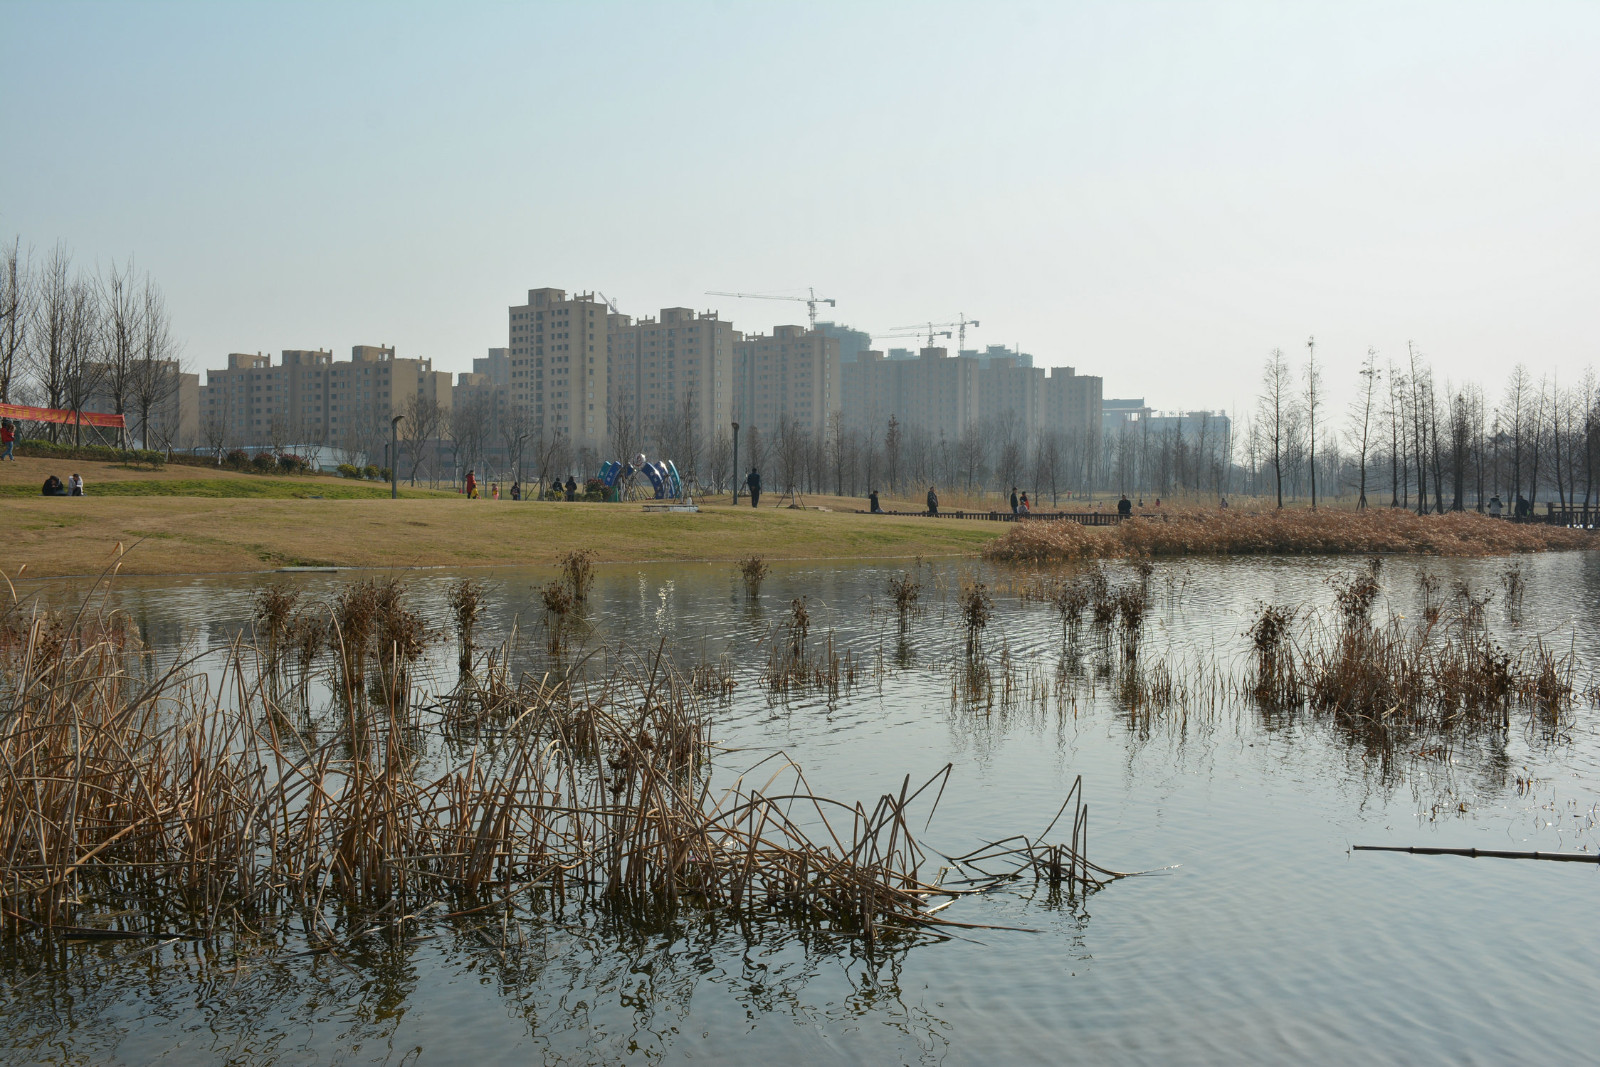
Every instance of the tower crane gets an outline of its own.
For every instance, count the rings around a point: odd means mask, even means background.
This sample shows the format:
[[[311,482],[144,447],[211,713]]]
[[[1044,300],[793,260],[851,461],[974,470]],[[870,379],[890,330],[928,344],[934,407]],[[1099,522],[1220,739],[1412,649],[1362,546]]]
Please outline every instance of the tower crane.
[[[911,338],[926,339],[926,347],[934,347],[935,338],[940,337],[949,338],[953,335],[949,330],[937,331],[930,329],[925,336],[920,329],[913,332],[893,332],[871,335],[872,341],[903,338]]]
[[[832,298],[816,297],[814,288],[808,288],[808,296],[803,296],[716,291],[708,291],[704,294],[740,298],[792,301],[805,303],[808,308],[810,327],[815,328],[817,321],[817,305],[824,302],[831,307],[836,306],[836,300]]]
[[[929,322],[897,327],[893,329],[914,330],[919,330],[927,329],[931,338],[934,327],[959,327],[958,353],[965,348],[965,335],[967,327],[977,328],[980,324],[977,319],[968,320],[962,311],[958,316],[958,320],[950,322],[938,323]],[[948,333],[943,335],[949,337]]]

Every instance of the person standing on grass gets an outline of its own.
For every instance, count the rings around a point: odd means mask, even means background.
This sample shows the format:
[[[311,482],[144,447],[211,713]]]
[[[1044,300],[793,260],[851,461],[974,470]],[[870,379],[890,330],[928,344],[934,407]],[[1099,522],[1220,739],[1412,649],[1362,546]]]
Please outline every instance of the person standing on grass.
[[[869,494],[870,506],[870,513],[875,514],[883,514],[880,504],[878,491],[874,488]]]
[[[930,485],[926,498],[927,506],[927,514],[931,517],[938,517],[938,510],[939,502],[935,491],[935,487]]]
[[[566,500],[570,502],[576,501],[577,497],[577,484],[573,475],[569,473],[565,486]]]
[[[469,469],[466,476],[465,487],[466,495],[468,499],[475,499],[477,495],[477,483],[474,470]]]
[[[752,508],[757,508],[762,484],[759,470],[753,466],[745,480],[745,484],[750,494]]]
[[[493,482],[491,485],[491,498],[498,501],[500,496],[497,482]]]
[[[514,481],[510,489],[510,499],[513,501],[520,501],[522,498],[520,483],[519,481]]]
[[[1117,510],[1118,516],[1129,517],[1132,513],[1132,503],[1124,493],[1118,501]]]
[[[11,420],[0,420],[0,446],[3,446],[3,454],[0,458],[15,461],[14,451],[15,437],[15,430]]]
[[[1014,485],[1011,489],[1009,502],[1012,515],[1015,516],[1019,513],[1019,501],[1017,489]]]

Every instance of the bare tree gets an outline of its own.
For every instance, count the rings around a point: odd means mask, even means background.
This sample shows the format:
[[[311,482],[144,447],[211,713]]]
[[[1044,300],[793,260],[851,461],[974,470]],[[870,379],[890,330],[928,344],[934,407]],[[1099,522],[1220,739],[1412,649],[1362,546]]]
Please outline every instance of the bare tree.
[[[1283,507],[1283,475],[1284,453],[1293,402],[1290,393],[1290,371],[1281,349],[1273,349],[1263,370],[1263,390],[1258,401],[1265,440],[1273,467],[1277,508]]]
[[[177,352],[164,299],[158,287],[147,277],[139,299],[137,350],[129,383],[130,398],[136,415],[143,447],[150,448],[152,441],[152,420],[159,418],[162,434],[169,444],[181,435],[181,409],[177,396],[180,368],[177,362]]]
[[[143,331],[141,320],[145,309],[134,275],[134,264],[131,256],[121,268],[113,261],[107,273],[98,280],[98,297],[104,313],[104,350],[103,389],[111,402],[114,413],[126,416],[130,400],[134,392]],[[122,433],[126,439],[126,424]]]
[[[884,456],[890,492],[898,491],[900,485],[901,455],[903,445],[901,427],[895,415],[890,414],[884,436]]]
[[[73,280],[69,290],[68,311],[65,336],[64,399],[74,418],[73,426],[75,447],[82,444],[82,414],[100,389],[104,378],[105,364],[100,358],[104,336],[101,309],[96,290],[90,282],[80,277]]]
[[[34,287],[31,275],[31,253],[24,258],[18,236],[8,248],[0,249],[0,404],[11,403],[13,382],[19,378],[27,350],[28,332],[34,312]]]
[[[719,426],[712,438],[708,453],[709,472],[712,480],[711,492],[723,492],[731,472],[732,456],[732,439],[728,429]]]
[[[524,406],[510,404],[507,397],[507,407],[497,409],[496,424],[508,467],[508,476],[515,482],[521,482],[522,462],[527,442],[531,434],[531,422]]]
[[[1316,458],[1316,423],[1319,405],[1320,383],[1320,373],[1315,360],[1315,340],[1312,336],[1307,342],[1308,357],[1305,373],[1305,406],[1309,422],[1309,430],[1307,438],[1309,450],[1310,502],[1311,509],[1315,511],[1317,504]]]
[[[642,449],[643,442],[635,411],[633,397],[625,385],[620,385],[610,398],[607,426],[612,450],[617,461],[627,463]]]
[[[419,392],[408,396],[402,412],[404,418],[400,427],[400,438],[409,461],[409,484],[415,487],[418,471],[425,459],[430,445],[438,437],[443,414],[435,396]]]
[[[1357,509],[1367,508],[1367,471],[1371,445],[1372,424],[1377,386],[1381,373],[1376,364],[1376,348],[1369,347],[1366,358],[1359,372],[1361,388],[1351,410],[1350,442],[1357,448],[1359,476]]]

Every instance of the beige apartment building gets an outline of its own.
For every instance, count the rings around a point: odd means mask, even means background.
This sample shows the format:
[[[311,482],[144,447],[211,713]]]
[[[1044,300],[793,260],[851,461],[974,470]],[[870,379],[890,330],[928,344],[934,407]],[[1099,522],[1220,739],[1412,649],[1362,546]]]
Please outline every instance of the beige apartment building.
[[[511,402],[526,412],[535,431],[560,431],[571,443],[582,466],[587,467],[606,449],[608,400],[607,367],[608,306],[591,294],[577,294],[569,298],[562,289],[543,288],[529,290],[527,304],[509,307],[509,365]]]
[[[636,321],[623,314],[610,314],[607,337],[607,387],[611,402],[607,420],[629,419],[634,437],[653,457],[668,449],[682,448],[686,434],[703,447],[720,428],[727,428],[732,418],[734,352],[737,335],[730,324],[711,312],[697,314],[689,308],[664,308],[657,318],[643,317]],[[681,462],[682,456],[663,456]]]
[[[904,426],[915,426],[953,441],[975,426],[999,427],[1008,423],[1025,443],[1046,432],[1099,434],[1102,381],[1098,376],[1077,375],[1072,367],[1043,368],[1019,365],[1013,357],[950,356],[944,348],[923,348],[916,359],[885,359],[881,352],[867,351],[842,368],[845,419],[848,426],[879,435],[892,414]]]
[[[770,336],[758,334],[745,337],[735,334],[733,376],[732,420],[740,422],[742,428],[756,426],[770,442],[785,417],[798,429],[815,434],[826,428],[830,414],[841,410],[842,397],[839,341],[817,330],[793,326],[777,326]]]
[[[236,448],[317,443],[368,452],[387,437],[390,418],[405,411],[412,397],[423,396],[435,401],[447,413],[451,405],[451,384],[449,372],[434,371],[431,359],[397,358],[393,347],[356,345],[349,362],[335,362],[328,350],[284,350],[276,367],[267,354],[230,353],[227,368],[209,370],[199,400],[200,438]]]

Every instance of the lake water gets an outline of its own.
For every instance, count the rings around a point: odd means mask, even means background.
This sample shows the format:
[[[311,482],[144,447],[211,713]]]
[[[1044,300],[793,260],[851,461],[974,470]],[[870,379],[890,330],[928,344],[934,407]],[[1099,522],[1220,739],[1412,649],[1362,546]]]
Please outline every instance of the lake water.
[[[966,642],[953,601],[962,581],[985,580],[1001,591],[982,648],[987,663],[1039,679],[1055,678],[1064,644],[1054,609],[1007,593],[1026,573],[959,562],[922,564],[923,607],[901,634],[884,596],[887,580],[913,564],[779,563],[752,598],[729,564],[598,567],[586,643],[650,655],[662,642],[682,664],[728,657],[738,686],[711,711],[725,777],[779,749],[802,765],[816,793],[865,802],[954,764],[926,843],[952,854],[1015,832],[1040,832],[1080,774],[1090,808],[1089,858],[1118,871],[1166,870],[1116,882],[1082,902],[1061,902],[1030,883],[959,902],[941,914],[966,922],[1036,931],[962,930],[964,939],[911,939],[867,949],[852,939],[692,912],[646,929],[587,913],[524,926],[518,951],[504,955],[462,923],[440,923],[406,945],[369,938],[343,953],[237,965],[196,946],[60,945],[48,959],[5,957],[0,1049],[15,1062],[360,1063],[698,1062],[703,1063],[1418,1063],[1594,1062],[1591,1012],[1600,996],[1600,865],[1349,852],[1354,843],[1600,852],[1600,712],[1581,701],[1574,724],[1555,740],[1530,734],[1516,715],[1508,735],[1459,746],[1451,757],[1378,763],[1311,718],[1268,723],[1241,702],[1135,718],[1103,683],[1068,704],[1023,701],[977,709],[951,698]],[[1258,602],[1327,606],[1329,577],[1355,568],[1354,560],[1256,559],[1156,563],[1144,659],[1244,668],[1246,626]],[[1387,560],[1382,613],[1416,614],[1419,572],[1497,593],[1488,610],[1497,638],[1513,649],[1541,640],[1575,654],[1585,683],[1600,665],[1600,552],[1520,559],[1529,586],[1520,617],[1501,603],[1502,560]],[[224,646],[247,625],[256,578],[120,579],[111,596],[166,654]],[[776,698],[758,683],[767,641],[797,596],[808,597],[813,642],[831,637],[863,665],[855,687]],[[554,576],[547,570],[482,572],[490,593],[481,645],[542,618],[536,587]],[[441,622],[453,572],[408,575],[413,601]],[[283,579],[323,596],[350,576],[301,575]],[[51,582],[23,590],[61,601],[82,594],[86,583]],[[446,643],[435,656],[441,674],[455,654]],[[1112,565],[1113,582],[1133,582],[1131,569]]]

